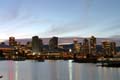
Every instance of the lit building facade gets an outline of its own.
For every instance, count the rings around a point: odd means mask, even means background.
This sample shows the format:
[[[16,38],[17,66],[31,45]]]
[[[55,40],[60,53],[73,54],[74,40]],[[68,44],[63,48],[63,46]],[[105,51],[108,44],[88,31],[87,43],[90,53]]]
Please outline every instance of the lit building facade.
[[[82,50],[83,54],[89,54],[89,40],[85,38],[83,41]]]
[[[4,53],[12,53],[14,51],[14,47],[8,45],[2,44],[0,44],[0,51],[2,51]]]
[[[90,41],[90,46],[89,44],[90,49],[88,50],[90,50],[90,54],[95,54],[96,52],[96,38],[93,36],[91,36]]]
[[[80,53],[81,49],[81,44],[77,42],[79,41],[76,39],[74,39],[73,52],[74,53]]]
[[[16,40],[15,42],[15,37],[9,37],[9,45],[12,46],[16,46],[17,44]]]
[[[112,55],[116,55],[116,43],[115,42],[111,42],[111,53]]]
[[[115,55],[116,53],[116,43],[114,42],[107,41],[103,41],[102,43],[103,51],[105,55]]]

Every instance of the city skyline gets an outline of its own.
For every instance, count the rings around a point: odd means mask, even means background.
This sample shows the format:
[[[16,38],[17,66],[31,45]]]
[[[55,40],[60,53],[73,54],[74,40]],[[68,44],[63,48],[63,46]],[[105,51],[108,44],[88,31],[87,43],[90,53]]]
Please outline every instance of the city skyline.
[[[97,37],[119,37],[118,33],[120,32],[119,26],[120,26],[119,22],[120,18],[119,13],[120,15],[119,7],[120,9],[120,1],[118,0],[72,0],[1,0],[0,3],[0,33],[0,38],[3,39],[7,39],[11,36],[13,36],[17,38],[30,38],[35,35],[37,35],[40,37],[50,37],[54,36],[63,37],[69,37],[73,36],[84,37],[88,37],[92,35],[96,36]]]

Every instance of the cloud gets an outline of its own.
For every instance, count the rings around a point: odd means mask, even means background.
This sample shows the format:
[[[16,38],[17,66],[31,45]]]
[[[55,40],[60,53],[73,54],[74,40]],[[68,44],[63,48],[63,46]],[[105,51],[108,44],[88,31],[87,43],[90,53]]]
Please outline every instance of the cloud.
[[[97,29],[98,36],[99,35],[109,37],[118,37],[118,33],[120,33],[120,24],[116,24],[112,23],[111,25],[110,22],[108,26],[106,25],[107,26],[102,26],[102,27]]]
[[[19,16],[19,11],[21,7],[22,3],[22,0],[13,0],[15,1],[10,1],[12,2],[8,1],[4,2],[4,4],[0,6],[1,13],[0,14],[0,21],[1,23],[5,23],[15,19]]]
[[[32,19],[25,19],[27,20],[22,20],[24,21],[17,23],[19,24],[15,24],[10,28],[6,29],[4,32],[8,33],[8,35],[11,34],[13,34],[17,32],[24,32],[26,29],[27,31],[32,29],[33,27],[36,28],[36,27],[37,26],[32,26],[37,24],[38,26],[37,27],[39,27],[39,25],[44,24],[47,24],[51,22],[48,20]],[[26,35],[27,35],[27,34],[26,33]]]
[[[80,31],[86,28],[87,27],[79,23],[69,23],[67,24],[61,24],[55,25],[55,24],[51,26],[44,32],[43,31],[43,35],[48,35],[46,36],[51,35],[61,35],[68,34],[73,32]],[[40,34],[41,34],[41,33],[40,32]]]
[[[82,14],[83,12],[82,17],[82,21],[85,22],[83,21],[87,22],[89,20],[89,16],[90,10],[94,1],[95,0],[83,0],[83,9]]]
[[[101,31],[106,32],[114,31],[119,30],[120,30],[120,24],[116,24],[112,25],[108,27],[102,29]]]
[[[89,11],[92,6],[92,5],[94,1],[95,0],[83,0],[84,4],[84,9],[87,13]]]

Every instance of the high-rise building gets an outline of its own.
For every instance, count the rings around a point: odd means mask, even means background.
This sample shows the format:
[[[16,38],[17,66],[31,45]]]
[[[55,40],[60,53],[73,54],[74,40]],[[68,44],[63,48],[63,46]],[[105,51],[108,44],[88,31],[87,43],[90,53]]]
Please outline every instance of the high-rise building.
[[[111,46],[110,41],[103,41],[102,44],[103,51],[104,55],[109,55],[110,53],[111,48],[109,47]]]
[[[39,39],[40,51],[41,53],[43,50],[43,43],[42,39]]]
[[[83,41],[82,50],[83,53],[85,54],[89,54],[89,43],[88,39],[85,38]]]
[[[93,36],[91,36],[90,41],[90,46],[89,44],[90,49],[88,50],[90,50],[90,54],[95,54],[96,52],[96,38]]]
[[[81,49],[81,47],[80,42],[79,44],[77,39],[74,39],[74,44],[73,49],[73,53],[80,53]]]
[[[49,48],[50,50],[54,50],[58,48],[58,37],[52,37],[49,41]]]
[[[107,41],[103,41],[102,43],[103,51],[105,55],[115,55],[116,53],[116,43],[114,42]]]
[[[16,46],[17,42],[15,41],[15,37],[9,37],[9,45],[12,46]]]
[[[115,42],[111,42],[111,53],[112,55],[116,55],[116,43]]]
[[[33,54],[40,54],[42,51],[42,40],[38,38],[40,37],[36,36],[33,36],[32,39],[32,48]]]

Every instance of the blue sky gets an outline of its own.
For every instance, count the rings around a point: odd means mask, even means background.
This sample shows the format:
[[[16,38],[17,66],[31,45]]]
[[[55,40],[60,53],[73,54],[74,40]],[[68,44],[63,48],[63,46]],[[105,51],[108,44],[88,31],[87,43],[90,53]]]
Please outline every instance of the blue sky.
[[[35,35],[37,35],[40,37],[50,37],[54,36],[63,37],[74,37],[72,36],[79,37],[89,37],[92,35],[96,36],[97,37],[108,37],[119,36],[120,30],[120,0],[0,0],[0,38],[3,39],[8,39],[9,36],[14,36],[17,38],[30,38]]]

